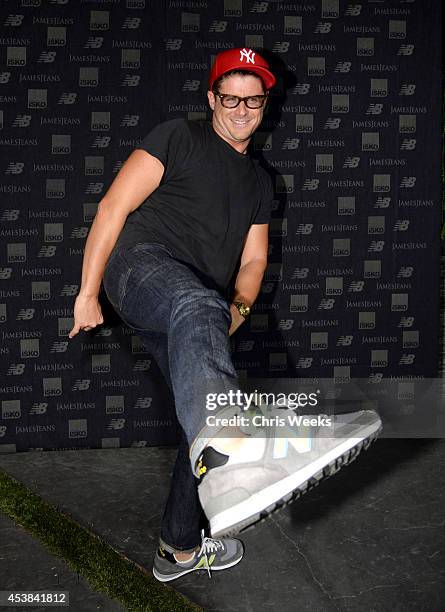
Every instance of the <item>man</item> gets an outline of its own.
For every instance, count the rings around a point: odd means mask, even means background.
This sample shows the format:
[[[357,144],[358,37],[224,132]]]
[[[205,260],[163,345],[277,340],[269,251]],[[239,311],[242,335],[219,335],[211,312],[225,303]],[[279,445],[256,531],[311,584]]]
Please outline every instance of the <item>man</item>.
[[[226,50],[217,56],[210,72],[208,101],[213,113],[212,122],[174,119],[159,124],[146,136],[125,163],[99,205],[85,248],[81,288],[74,307],[75,324],[68,337],[104,322],[97,299],[102,275],[107,295],[124,322],[133,328],[157,362],[172,390],[182,435],[153,570],[158,580],[167,581],[197,569],[224,569],[239,563],[244,552],[240,541],[231,537],[209,538],[200,533],[203,508],[212,536],[230,536],[261,519],[292,496],[293,491],[305,489],[311,478],[329,475],[378,434],[382,422],[374,411],[363,411],[334,417],[338,437],[326,438],[316,426],[298,434],[305,449],[291,440],[285,451],[278,432],[268,439],[261,429],[244,431],[235,419],[245,410],[230,352],[229,336],[243,323],[257,297],[267,263],[268,230],[273,192],[270,176],[247,153],[247,146],[263,118],[264,106],[275,79],[266,60],[250,48]],[[209,413],[209,396],[228,399],[217,410]],[[235,275],[234,295],[228,294]],[[208,414],[217,417],[210,425]]]

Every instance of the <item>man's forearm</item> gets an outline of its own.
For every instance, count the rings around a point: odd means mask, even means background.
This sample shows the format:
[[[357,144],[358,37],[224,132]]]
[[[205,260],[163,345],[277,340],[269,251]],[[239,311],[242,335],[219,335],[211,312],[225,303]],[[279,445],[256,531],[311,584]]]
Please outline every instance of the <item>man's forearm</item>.
[[[265,270],[265,262],[258,260],[252,260],[240,268],[236,280],[234,294],[230,308],[232,316],[232,323],[229,330],[229,335],[232,335],[240,325],[244,322],[244,318],[233,304],[233,302],[243,302],[251,308],[258,295]]]
[[[256,299],[259,293],[266,266],[263,261],[257,260],[259,261],[252,260],[240,268],[235,283],[235,289],[232,302],[240,301],[245,303],[249,306],[252,306]]]
[[[125,222],[125,218],[120,214],[114,211],[104,203],[101,203],[96,214],[89,232],[85,246],[82,270],[81,287],[79,293],[87,297],[93,297],[98,295],[102,278],[106,263],[115,244]]]

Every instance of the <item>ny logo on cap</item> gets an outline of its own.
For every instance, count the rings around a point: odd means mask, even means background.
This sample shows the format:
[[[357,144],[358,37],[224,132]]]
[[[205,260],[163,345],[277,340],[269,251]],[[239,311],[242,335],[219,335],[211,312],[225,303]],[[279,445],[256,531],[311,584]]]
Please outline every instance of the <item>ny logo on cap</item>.
[[[244,48],[240,51],[240,62],[244,60],[243,59],[245,56],[247,63],[251,62],[249,63],[255,64],[254,60],[255,54],[255,53],[252,49],[248,49]]]

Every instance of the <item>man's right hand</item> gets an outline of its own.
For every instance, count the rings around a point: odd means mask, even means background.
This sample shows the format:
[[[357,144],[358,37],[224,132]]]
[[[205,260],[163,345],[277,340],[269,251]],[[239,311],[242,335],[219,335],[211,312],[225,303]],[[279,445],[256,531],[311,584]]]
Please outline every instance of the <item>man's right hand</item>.
[[[74,337],[80,330],[89,331],[105,321],[104,320],[98,298],[98,296],[84,296],[80,293],[76,298],[74,308],[74,325],[68,336],[70,338]]]

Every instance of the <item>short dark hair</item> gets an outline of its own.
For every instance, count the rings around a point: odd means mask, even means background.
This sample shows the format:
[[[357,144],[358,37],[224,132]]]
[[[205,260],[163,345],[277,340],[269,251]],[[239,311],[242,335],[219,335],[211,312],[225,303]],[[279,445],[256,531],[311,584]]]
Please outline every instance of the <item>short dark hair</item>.
[[[251,71],[234,69],[227,72],[222,75],[216,80],[214,82],[212,87],[212,91],[214,92],[219,90],[219,88],[224,81],[225,80],[232,75],[240,75],[244,76],[246,75],[250,75],[254,76],[259,79],[262,85],[263,92],[266,93],[267,89],[263,80],[259,75]]]

